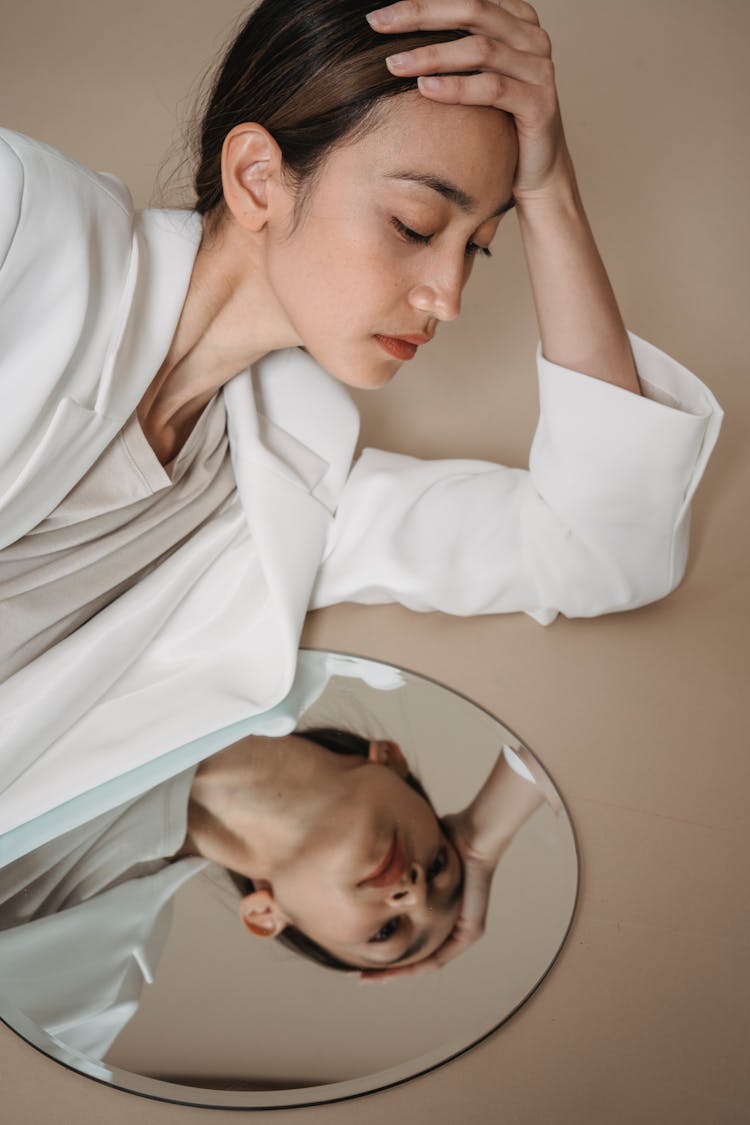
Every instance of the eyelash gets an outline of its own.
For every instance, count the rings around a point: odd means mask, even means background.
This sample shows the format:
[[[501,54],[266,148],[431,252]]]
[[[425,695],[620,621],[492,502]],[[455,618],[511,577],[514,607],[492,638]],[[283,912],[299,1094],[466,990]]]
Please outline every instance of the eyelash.
[[[369,942],[374,943],[379,943],[387,940],[393,936],[399,929],[401,922],[400,916],[388,921]]]
[[[430,882],[445,870],[448,864],[448,858],[447,849],[443,846],[439,851],[429,868],[426,874],[427,881]],[[399,916],[389,920],[370,940],[371,943],[379,943],[388,940],[397,933],[401,923],[401,918]]]
[[[433,236],[423,235],[409,228],[394,216],[391,220],[393,225],[400,235],[409,241],[424,245],[429,244]],[[466,251],[467,256],[472,257],[479,253],[486,257],[492,257],[492,252],[488,248],[479,246],[478,244],[471,242],[467,244]]]
[[[447,850],[444,845],[440,849],[428,870],[426,874],[427,883],[431,881],[444,871],[448,864],[448,855]]]

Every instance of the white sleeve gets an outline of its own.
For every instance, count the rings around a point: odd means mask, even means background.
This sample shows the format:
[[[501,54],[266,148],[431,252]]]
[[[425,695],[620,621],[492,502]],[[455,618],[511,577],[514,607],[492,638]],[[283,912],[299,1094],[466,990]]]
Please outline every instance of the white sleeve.
[[[686,563],[691,500],[717,438],[723,414],[713,395],[691,372],[652,345],[628,333],[644,396],[548,362],[537,347],[541,411],[527,471],[475,460],[425,460],[366,448],[349,476],[340,501],[312,597],[311,609],[347,600],[370,604],[397,601],[414,610],[436,610],[459,615],[524,611],[546,625],[559,613],[582,617],[633,608],[665,596],[681,581]]]
[[[3,544],[12,541],[18,527],[28,530],[21,515],[29,496],[35,497],[48,479],[41,470],[77,445],[63,438],[67,418],[92,409],[110,348],[114,322],[122,301],[131,257],[132,209],[126,189],[111,177],[95,174],[45,144],[0,127],[0,385],[4,410],[0,422],[0,534]],[[72,425],[68,434],[81,433]],[[55,431],[55,420],[65,424]]]
[[[0,207],[0,269],[4,263],[10,249],[20,218],[24,179],[22,163],[0,136],[0,199],[3,203]]]

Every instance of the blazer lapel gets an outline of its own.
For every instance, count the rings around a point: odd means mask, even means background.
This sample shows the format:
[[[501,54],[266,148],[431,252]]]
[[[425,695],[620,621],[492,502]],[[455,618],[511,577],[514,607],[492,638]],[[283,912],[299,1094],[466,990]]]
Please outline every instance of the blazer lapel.
[[[93,368],[87,380],[80,372],[78,390],[60,398],[42,432],[36,436],[33,452],[21,466],[9,488],[0,497],[2,512],[1,547],[21,537],[47,517],[88,470],[132,414],[165,357],[181,313],[202,231],[201,216],[189,211],[145,211],[136,213],[127,273],[111,327],[105,324],[110,340],[100,366]]]
[[[120,303],[121,317],[115,326],[103,363],[94,406],[99,413],[125,421],[135,409],[166,356],[182,311],[202,234],[202,217],[193,211],[169,210],[147,210],[135,212],[130,265]]]
[[[357,435],[358,415],[346,392],[307,355],[294,349],[269,355],[253,368],[235,377],[224,388],[232,463],[240,499],[271,595],[283,644],[284,678],[288,686],[293,680],[299,638],[311,591],[324,550],[332,513],[348,472]]]

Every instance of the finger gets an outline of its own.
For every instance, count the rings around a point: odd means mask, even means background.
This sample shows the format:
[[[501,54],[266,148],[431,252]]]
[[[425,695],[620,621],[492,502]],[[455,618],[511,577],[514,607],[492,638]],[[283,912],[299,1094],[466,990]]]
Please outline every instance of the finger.
[[[376,970],[361,970],[359,976],[361,982],[377,982],[389,980],[399,977],[412,976],[442,968],[444,964],[455,958],[473,943],[473,939],[468,939],[464,936],[454,937],[455,932],[432,954],[427,958],[412,964],[388,969]]]
[[[383,983],[398,978],[413,976],[435,971],[443,967],[444,961],[436,958],[435,954],[429,958],[412,964],[390,969],[378,970],[365,970],[360,976],[360,982],[364,984],[377,983]]]
[[[543,125],[548,119],[552,110],[551,97],[549,107],[545,105],[537,92],[542,88],[492,72],[485,72],[478,75],[466,76],[455,75],[419,76],[417,81],[420,92],[432,100],[444,103],[471,105],[485,105],[504,110],[514,115],[517,121],[530,128]]]
[[[439,44],[433,44],[388,56],[385,61],[392,73],[403,75],[453,73],[463,71],[497,71],[512,78],[532,84],[543,85],[552,79],[550,60],[518,50],[481,34]]]
[[[459,938],[470,943],[478,938],[483,933],[488,909],[492,877],[492,872],[480,875],[476,874],[466,880],[463,893],[460,912],[451,935],[454,940]]]
[[[380,970],[364,970],[360,975],[360,983],[367,984],[385,983],[394,979],[417,975],[426,972],[433,971],[440,966],[433,962],[432,957],[417,963],[396,968]]]
[[[536,23],[520,18],[491,0],[398,0],[398,2],[372,11],[366,17],[374,30],[391,33],[421,30],[450,30],[459,29],[500,39],[517,49],[549,57],[551,46],[548,34]]]
[[[515,16],[520,19],[538,26],[541,24],[537,13],[530,3],[525,2],[525,0],[498,0],[500,6],[505,8]]]

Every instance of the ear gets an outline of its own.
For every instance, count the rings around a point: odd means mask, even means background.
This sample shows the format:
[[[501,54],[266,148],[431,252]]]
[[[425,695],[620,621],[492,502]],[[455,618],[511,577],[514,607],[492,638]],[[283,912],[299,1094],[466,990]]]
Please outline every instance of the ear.
[[[398,743],[392,740],[374,740],[369,743],[368,756],[369,761],[386,765],[395,770],[399,776],[404,777],[409,773],[409,767]]]
[[[233,128],[226,136],[223,144],[221,165],[223,193],[226,204],[236,221],[246,230],[259,231],[266,224],[269,214],[269,185],[272,180],[281,181],[282,156],[280,148],[272,136],[260,125],[253,123],[243,123]]]
[[[276,937],[285,928],[289,921],[279,907],[270,889],[263,889],[254,891],[242,899],[239,905],[239,911],[241,920],[250,933],[257,937]]]

